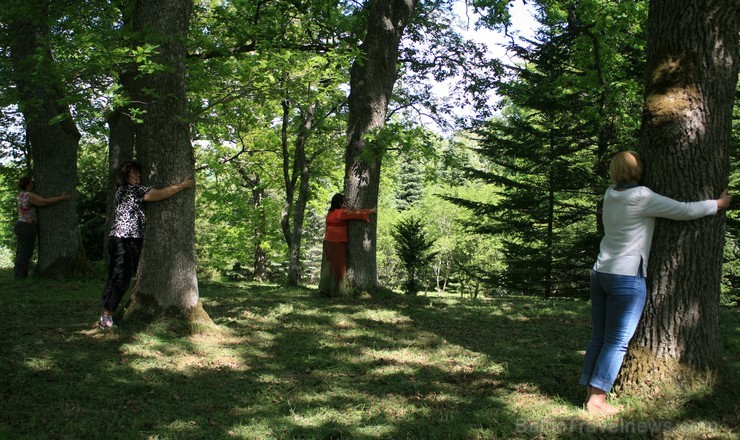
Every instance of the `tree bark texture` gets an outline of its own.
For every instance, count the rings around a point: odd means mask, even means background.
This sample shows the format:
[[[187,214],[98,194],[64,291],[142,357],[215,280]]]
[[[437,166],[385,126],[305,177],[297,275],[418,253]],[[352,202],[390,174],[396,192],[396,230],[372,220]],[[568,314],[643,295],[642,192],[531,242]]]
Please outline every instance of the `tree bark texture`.
[[[284,182],[286,189],[286,201],[282,211],[281,226],[289,251],[289,261],[287,277],[287,286],[300,286],[301,278],[301,250],[305,211],[308,199],[310,170],[306,152],[306,144],[313,125],[316,104],[309,104],[303,112],[300,119],[301,123],[294,144],[292,167],[290,167],[290,156],[287,138],[287,122],[288,108],[284,107],[283,154],[283,168]]]
[[[644,108],[639,150],[645,165],[644,184],[659,193],[681,201],[694,201],[715,198],[728,186],[731,120],[738,70],[738,4],[733,0],[713,0],[698,2],[691,0],[651,0],[649,13],[647,65]],[[721,355],[719,332],[719,300],[725,217],[721,215],[681,223],[657,218],[648,270],[648,297],[642,321],[633,340],[623,371],[622,382],[626,385],[649,382],[662,365],[679,363],[701,369],[718,366]],[[644,356],[645,351],[652,354],[654,359]]]
[[[17,87],[19,107],[25,118],[26,134],[34,164],[34,192],[44,197],[58,196],[64,192],[74,195],[77,178],[77,157],[80,135],[69,108],[64,102],[64,85],[51,51],[49,25],[41,20],[46,20],[49,14],[45,7],[35,3],[29,3],[26,10],[30,16],[20,16],[8,23],[7,30],[9,38],[14,81]],[[40,276],[57,278],[82,273],[86,266],[86,257],[77,226],[76,202],[74,198],[69,201],[48,206],[38,210],[39,228],[39,241],[37,272]]]
[[[186,176],[194,176],[194,160],[190,136],[186,103],[185,74],[186,49],[184,45],[192,8],[192,0],[169,0],[157,2],[139,0],[134,3],[132,24],[144,43],[158,45],[155,61],[164,65],[164,70],[149,74],[142,74],[136,82],[137,88],[131,93],[143,111],[143,121],[137,128],[136,147],[142,166],[142,183],[159,189],[179,182]],[[204,314],[200,305],[195,261],[194,202],[195,193],[193,189],[183,191],[166,200],[147,204],[147,220],[143,247],[137,280],[133,291],[130,311],[141,311],[150,316],[166,315],[191,317],[195,313]]]
[[[349,113],[344,190],[346,207],[350,209],[377,207],[382,156],[384,151],[381,141],[372,138],[385,124],[389,102],[397,77],[397,65],[401,37],[418,0],[370,0],[367,34],[360,48],[360,54],[351,67],[350,76],[350,94],[348,99]],[[347,285],[352,289],[373,291],[377,286],[377,269],[376,252],[377,222],[373,219],[369,222],[350,222],[348,230]]]
[[[298,286],[301,282],[301,251],[306,208],[308,200],[309,190],[309,177],[310,175],[309,164],[305,157],[305,153],[303,153],[304,157],[300,169],[300,174],[298,182],[298,192],[293,212],[292,238],[290,249],[290,258],[288,272],[288,284],[292,286]]]

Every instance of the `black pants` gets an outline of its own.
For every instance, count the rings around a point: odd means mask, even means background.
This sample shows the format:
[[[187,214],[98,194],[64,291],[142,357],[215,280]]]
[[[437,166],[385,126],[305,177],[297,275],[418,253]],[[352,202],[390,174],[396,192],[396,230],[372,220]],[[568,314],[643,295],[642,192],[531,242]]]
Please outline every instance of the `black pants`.
[[[121,238],[112,236],[108,238],[109,266],[107,283],[104,292],[100,301],[100,306],[112,312],[115,311],[128,288],[132,277],[137,269],[143,241],[141,238]]]
[[[38,228],[36,224],[21,221],[17,221],[14,227],[14,231],[17,238],[16,254],[14,264],[14,277],[17,279],[24,279],[28,277],[29,273],[30,263],[35,247],[36,240],[38,233]]]

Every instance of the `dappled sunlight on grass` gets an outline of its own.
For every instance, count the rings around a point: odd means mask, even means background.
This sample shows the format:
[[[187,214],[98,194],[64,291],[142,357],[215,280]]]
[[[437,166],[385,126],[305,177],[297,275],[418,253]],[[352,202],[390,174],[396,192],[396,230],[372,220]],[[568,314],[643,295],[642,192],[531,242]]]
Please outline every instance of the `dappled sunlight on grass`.
[[[131,335],[130,342],[121,344],[120,349],[122,357],[122,362],[130,362],[131,368],[141,372],[151,369],[167,368],[168,370],[182,372],[204,369],[226,369],[238,371],[246,371],[249,367],[244,361],[241,348],[247,343],[247,339],[227,331],[221,332],[199,333],[175,340],[165,334],[159,336],[145,332],[141,332]]]
[[[198,427],[198,423],[194,420],[176,420],[168,425],[167,428],[170,431],[179,433],[183,435],[187,435],[187,433],[195,431]]]
[[[408,316],[405,316],[398,312],[393,310],[373,309],[368,309],[357,312],[351,315],[353,319],[362,320],[373,321],[381,323],[397,325],[400,324],[406,324],[412,321]]]
[[[414,366],[405,364],[387,363],[381,361],[382,363],[375,367],[371,367],[368,371],[368,375],[376,377],[384,376],[399,375],[404,375],[411,376],[417,370]]]
[[[50,371],[56,367],[55,361],[51,358],[30,358],[25,360],[24,365],[28,368],[35,371],[39,372],[44,371]]]
[[[619,402],[626,409],[620,420],[594,419],[578,408],[584,392],[576,383],[589,330],[588,303],[581,301],[504,298],[469,300],[448,296],[423,297],[395,296],[326,299],[302,289],[288,290],[268,285],[207,283],[200,289],[205,310],[219,327],[218,331],[184,336],[160,321],[137,327],[122,320],[113,330],[101,331],[93,328],[100,281],[74,283],[69,295],[65,286],[42,282],[43,293],[31,282],[1,298],[0,317],[6,330],[0,341],[7,348],[0,377],[1,438],[42,438],[51,431],[59,438],[94,438],[100,431],[120,433],[120,438],[195,439],[229,438],[240,439],[334,438],[341,439],[451,438],[456,439],[609,437],[613,433],[636,432],[623,422],[665,420],[654,433],[673,438],[727,435],[738,417],[711,402],[722,397],[710,383],[703,392],[688,390],[668,406],[624,399]],[[46,315],[28,326],[22,317],[39,308],[55,308],[64,312]]]
[[[337,330],[344,330],[355,329],[359,327],[357,322],[350,318],[342,316],[338,317],[332,317],[332,327]]]
[[[386,363],[392,363],[400,365],[404,365],[425,366],[432,365],[432,361],[429,358],[428,354],[415,349],[407,348],[401,348],[403,349],[391,350],[365,350],[363,353],[365,357],[371,361],[380,361]]]
[[[574,414],[574,409],[572,405],[564,406],[562,400],[545,395],[537,391],[537,387],[531,385],[523,384],[518,388],[522,391],[513,394],[507,400],[507,404],[512,412],[524,415],[529,415],[536,419],[544,416],[555,417],[565,414]]]

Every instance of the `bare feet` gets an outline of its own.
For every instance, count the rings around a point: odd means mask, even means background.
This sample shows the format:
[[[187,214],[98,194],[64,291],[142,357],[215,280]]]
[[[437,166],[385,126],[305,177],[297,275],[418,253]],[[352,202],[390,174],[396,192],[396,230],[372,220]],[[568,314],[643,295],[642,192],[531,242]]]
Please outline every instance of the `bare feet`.
[[[590,385],[589,384],[586,388],[587,393],[586,398],[584,401],[584,403],[588,402],[593,392],[593,387]]]
[[[584,407],[588,413],[596,415],[605,416],[609,416],[617,414],[619,411],[619,409],[605,402],[602,404],[598,405],[594,403],[585,403]]]
[[[584,404],[584,408],[588,412],[592,414],[606,416],[616,415],[619,411],[618,408],[611,405],[606,402],[606,391],[600,389],[592,386],[587,387],[587,399]]]

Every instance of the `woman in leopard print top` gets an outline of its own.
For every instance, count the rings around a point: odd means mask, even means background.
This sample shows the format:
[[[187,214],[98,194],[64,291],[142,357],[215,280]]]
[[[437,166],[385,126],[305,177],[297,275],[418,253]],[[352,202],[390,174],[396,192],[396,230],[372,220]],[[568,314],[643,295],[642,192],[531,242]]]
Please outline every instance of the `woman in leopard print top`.
[[[129,286],[131,279],[137,268],[142,248],[145,216],[144,207],[144,202],[153,202],[168,199],[183,190],[194,186],[194,181],[190,176],[183,179],[181,183],[161,189],[156,189],[140,184],[141,172],[141,165],[134,161],[128,161],[121,165],[117,173],[117,187],[114,204],[114,218],[108,242],[109,261],[108,278],[105,289],[100,301],[102,310],[99,323],[99,328],[108,328],[113,325],[112,316]]]

